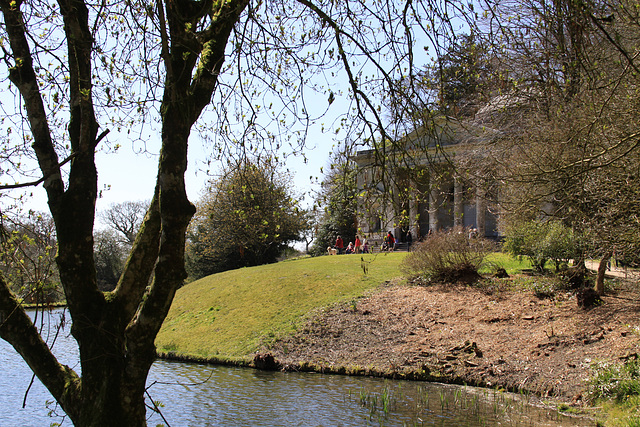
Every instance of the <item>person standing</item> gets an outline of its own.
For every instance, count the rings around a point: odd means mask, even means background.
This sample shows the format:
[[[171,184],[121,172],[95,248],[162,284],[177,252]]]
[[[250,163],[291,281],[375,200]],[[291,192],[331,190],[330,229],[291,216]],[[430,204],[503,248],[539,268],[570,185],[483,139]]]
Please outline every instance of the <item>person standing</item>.
[[[395,239],[390,230],[387,235],[388,246],[388,250],[390,251],[394,251],[395,247]]]
[[[355,245],[354,243],[355,249],[355,253],[358,254],[361,252],[361,243],[360,239],[358,235],[356,235],[355,240]]]
[[[412,235],[410,230],[408,231],[407,232],[406,237],[407,247],[407,251],[410,252],[412,243]]]
[[[340,235],[337,236],[337,237],[335,246],[338,251],[338,254],[342,254],[344,249],[344,244],[342,239]]]

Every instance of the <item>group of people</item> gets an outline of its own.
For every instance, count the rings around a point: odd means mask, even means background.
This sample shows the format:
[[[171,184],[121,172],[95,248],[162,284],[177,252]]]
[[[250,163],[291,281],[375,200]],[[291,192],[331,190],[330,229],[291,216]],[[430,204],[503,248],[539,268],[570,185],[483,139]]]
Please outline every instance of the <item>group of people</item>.
[[[351,242],[345,247],[341,236],[337,236],[335,247],[338,254],[346,253],[347,254],[369,253],[370,251],[369,245],[366,238],[360,239],[359,235],[355,235],[355,243]],[[381,251],[394,251],[397,247],[398,243],[391,231],[390,230],[384,238],[380,248]],[[410,231],[408,231],[406,235],[407,248],[410,252],[413,238]]]
[[[396,240],[390,230],[385,236],[381,245],[381,251],[392,251],[396,249]]]
[[[366,240],[366,238],[360,239],[359,235],[355,235],[355,243],[351,242],[345,247],[341,236],[337,236],[335,246],[327,248],[329,252],[334,254],[347,254],[370,253],[373,249]],[[398,250],[399,240],[395,238],[392,232],[388,231],[386,235],[384,236],[379,248],[381,252]],[[476,227],[467,229],[469,241],[480,237],[481,235]],[[411,231],[407,231],[405,237],[406,247],[409,252],[411,251],[413,241],[413,237]],[[430,228],[425,238],[432,236],[433,232]],[[462,233],[465,231],[458,231],[458,233]]]
[[[355,244],[350,241],[346,248],[344,247],[344,243],[341,236],[337,236],[335,247],[340,255],[343,253],[348,254],[369,253],[369,246],[367,241],[364,237],[361,241],[358,234],[355,237]]]

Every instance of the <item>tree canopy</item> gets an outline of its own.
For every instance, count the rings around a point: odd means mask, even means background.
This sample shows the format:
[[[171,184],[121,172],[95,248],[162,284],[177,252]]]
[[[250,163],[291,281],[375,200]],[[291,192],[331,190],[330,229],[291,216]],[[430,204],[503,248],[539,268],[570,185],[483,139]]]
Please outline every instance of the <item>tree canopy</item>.
[[[9,189],[29,185],[43,185],[56,229],[58,271],[73,324],[71,333],[78,343],[81,373],[58,362],[8,287],[5,278],[0,278],[0,336],[11,344],[33,370],[74,424],[85,426],[116,425],[140,426],[146,424],[146,376],[155,357],[154,340],[176,292],[185,279],[184,257],[186,229],[195,210],[184,190],[188,145],[193,130],[201,132],[216,160],[235,152],[256,153],[270,149],[288,154],[303,148],[310,124],[320,119],[328,107],[342,104],[343,116],[326,128],[343,127],[346,133],[374,139],[385,132],[377,94],[403,74],[413,75],[416,39],[432,37],[432,46],[444,45],[447,33],[440,30],[460,11],[447,2],[368,2],[356,0],[340,2],[234,0],[214,1],[180,0],[149,2],[61,0],[50,3],[0,0],[3,58],[0,71],[7,81],[9,102],[3,102],[2,154]],[[159,154],[156,188],[115,290],[106,293],[99,289],[94,254],[95,203],[99,193],[96,151],[132,146],[144,151],[157,140]],[[314,91],[326,99],[326,104],[309,100]],[[427,19],[439,25],[421,25]]]
[[[539,206],[552,202],[558,216],[575,229],[596,230],[598,218],[613,225],[608,235],[635,237],[617,226],[626,215],[637,231],[638,214],[633,192],[616,192],[628,181],[637,190],[637,151],[640,144],[636,115],[638,67],[636,51],[639,25],[634,4],[623,0],[610,3],[534,0],[528,2],[486,1],[482,5],[486,13],[476,15],[475,5],[449,1],[346,1],[180,0],[149,2],[61,0],[54,2],[0,0],[2,57],[0,71],[9,89],[3,100],[2,147],[4,190],[29,185],[43,185],[55,226],[59,277],[73,322],[72,332],[80,351],[81,374],[57,361],[12,293],[5,278],[0,276],[0,333],[26,361],[76,426],[116,425],[140,426],[146,424],[146,376],[155,357],[154,339],[184,278],[186,231],[195,210],[185,190],[188,144],[196,134],[210,144],[211,161],[272,151],[274,158],[303,151],[311,124],[320,121],[327,109],[341,107],[343,112],[323,129],[343,133],[350,146],[371,148],[377,164],[390,171],[396,162],[412,163],[390,155],[407,130],[428,129],[441,112],[432,110],[433,96],[419,83],[424,65],[444,58],[457,43],[459,31],[476,30],[499,78],[489,87],[500,101],[493,114],[494,148],[480,147],[480,158],[493,162],[492,173],[484,176],[485,167],[468,173],[478,180],[507,180],[523,190],[510,206]],[[157,142],[159,152],[155,191],[113,292],[99,290],[94,255],[95,204],[99,194],[96,150],[117,150],[124,144],[144,151]],[[422,113],[414,115],[386,114],[385,105]],[[410,123],[388,127],[387,117],[409,117]],[[607,207],[620,214],[607,216],[602,199],[616,203]],[[610,242],[605,248],[621,247],[622,242]]]
[[[292,177],[278,168],[270,161],[255,161],[245,160],[239,164],[227,167],[222,172],[220,177],[211,181],[197,205],[197,211],[188,231],[187,260],[187,268],[192,278],[198,278],[218,272],[249,266],[254,266],[275,262],[287,245],[301,238],[301,233],[306,226],[304,214],[292,189]]]
[[[113,204],[103,212],[100,212],[100,217],[107,227],[118,234],[121,242],[128,245],[132,245],[143,221],[145,213],[147,209],[148,203],[140,201],[126,201],[128,202],[117,203]]]
[[[334,153],[329,167],[323,179],[321,189],[316,198],[316,205],[322,209],[318,215],[317,234],[312,249],[314,255],[326,254],[327,247],[333,247],[339,235],[344,241],[345,248],[349,241],[354,241],[358,230],[357,224],[358,192],[356,181],[356,167],[345,154]]]
[[[522,3],[519,8],[508,2],[488,2],[491,13],[483,22],[487,43],[491,43],[494,61],[502,76],[502,91],[496,98],[489,125],[501,131],[492,143],[479,147],[494,173],[487,179],[502,181],[501,202],[505,212],[503,219],[542,218],[555,219],[570,227],[579,243],[575,258],[600,257],[606,261],[615,252],[622,258],[638,252],[640,236],[629,231],[640,227],[638,198],[640,157],[640,140],[637,123],[638,80],[637,41],[640,36],[640,28],[634,5],[626,1],[604,2],[585,2],[536,0]]]

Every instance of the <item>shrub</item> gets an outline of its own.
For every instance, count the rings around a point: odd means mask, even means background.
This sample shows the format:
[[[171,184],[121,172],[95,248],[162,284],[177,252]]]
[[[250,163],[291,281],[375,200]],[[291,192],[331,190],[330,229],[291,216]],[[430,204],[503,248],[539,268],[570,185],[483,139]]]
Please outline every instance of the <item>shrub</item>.
[[[421,276],[424,280],[431,281],[454,282],[471,282],[480,277],[478,271],[486,256],[494,250],[494,243],[483,238],[469,237],[469,232],[463,228],[457,227],[447,231],[438,231],[416,245],[405,259],[401,265],[402,271],[409,276]]]
[[[291,189],[291,176],[280,170],[276,164],[269,159],[256,160],[246,159],[234,165],[229,165],[224,169],[219,177],[209,182],[207,189],[198,203],[198,209],[189,227],[185,254],[186,266],[189,276],[195,279],[215,273],[243,267],[274,263],[291,242],[297,241],[306,227],[306,219]]]
[[[510,224],[507,228],[505,241],[503,247],[505,251],[514,256],[521,257],[527,257],[536,270],[543,272],[547,260],[553,260],[557,272],[565,261],[572,258],[575,254],[575,239],[572,231],[558,221],[548,220],[534,220]]]

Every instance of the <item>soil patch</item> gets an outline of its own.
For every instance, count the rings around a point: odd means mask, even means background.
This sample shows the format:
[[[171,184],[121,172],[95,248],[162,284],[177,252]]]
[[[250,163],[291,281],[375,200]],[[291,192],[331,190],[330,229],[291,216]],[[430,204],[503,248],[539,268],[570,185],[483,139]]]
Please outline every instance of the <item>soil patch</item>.
[[[326,371],[344,373],[385,375],[398,378],[433,379],[440,381],[503,388],[513,391],[526,391],[577,403],[581,403],[592,364],[597,361],[637,357],[639,339],[633,328],[637,323],[640,306],[637,284],[603,297],[603,304],[587,310],[579,307],[573,293],[556,293],[550,298],[541,298],[530,291],[487,291],[477,287],[445,285],[424,287],[388,284],[370,296],[334,307],[316,315],[295,335],[279,341],[267,350],[284,369]]]

